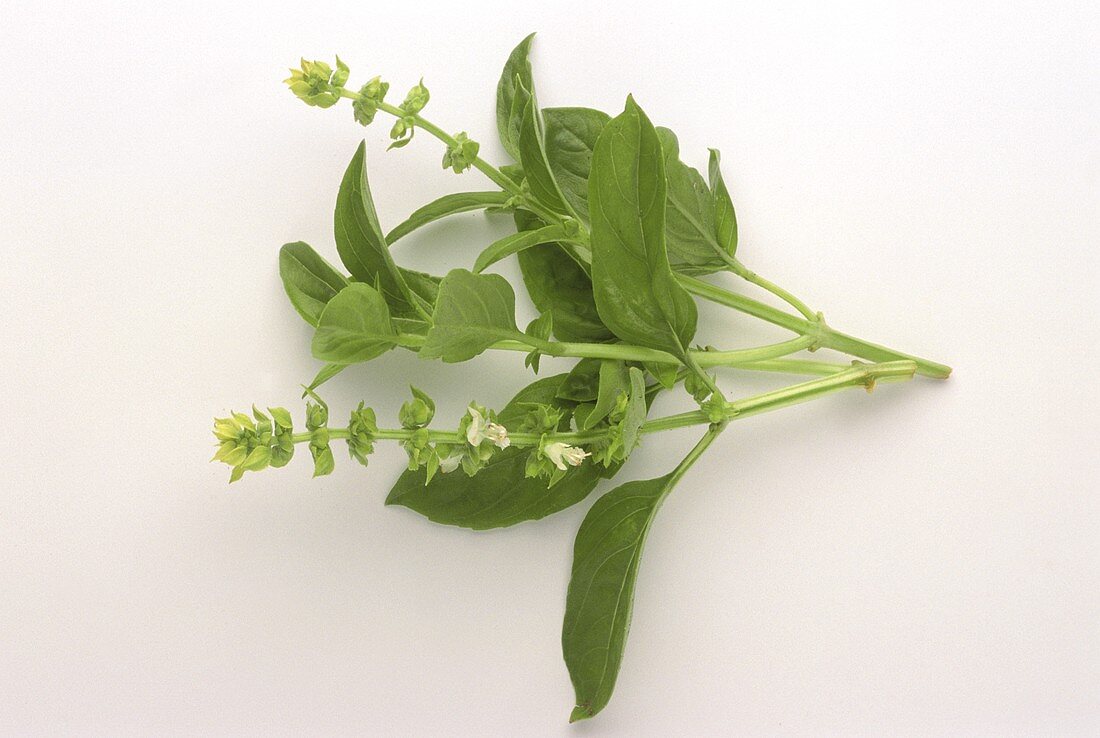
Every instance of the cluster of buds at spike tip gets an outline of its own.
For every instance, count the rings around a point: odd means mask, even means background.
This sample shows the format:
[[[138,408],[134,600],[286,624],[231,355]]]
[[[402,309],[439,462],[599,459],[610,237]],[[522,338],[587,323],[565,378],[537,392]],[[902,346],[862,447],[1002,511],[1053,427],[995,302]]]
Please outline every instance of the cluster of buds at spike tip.
[[[369,125],[375,117],[379,103],[383,102],[390,87],[389,83],[383,82],[380,77],[376,76],[369,81],[360,89],[358,98],[353,101],[353,112],[355,120],[363,126]]]
[[[253,406],[253,417],[235,411],[227,418],[215,419],[213,432],[218,442],[218,449],[211,461],[223,462],[232,468],[230,478],[231,483],[240,479],[246,471],[259,471],[269,466],[280,467],[285,466],[293,456],[292,422],[289,412],[282,408],[269,408],[270,417]]]
[[[401,106],[402,114],[395,122],[390,132],[390,137],[393,141],[388,149],[400,148],[406,145],[412,140],[416,123],[416,116],[426,105],[430,97],[429,91],[423,84],[423,78],[418,84],[411,88]]]
[[[301,69],[290,69],[291,76],[284,81],[296,96],[310,106],[325,108],[335,105],[339,100],[350,73],[349,68],[336,56],[336,70],[324,62],[301,59]]]
[[[442,164],[443,169],[452,169],[457,175],[469,169],[477,158],[480,147],[479,142],[469,139],[467,132],[463,131],[454,136],[454,143],[447,148],[443,155]]]

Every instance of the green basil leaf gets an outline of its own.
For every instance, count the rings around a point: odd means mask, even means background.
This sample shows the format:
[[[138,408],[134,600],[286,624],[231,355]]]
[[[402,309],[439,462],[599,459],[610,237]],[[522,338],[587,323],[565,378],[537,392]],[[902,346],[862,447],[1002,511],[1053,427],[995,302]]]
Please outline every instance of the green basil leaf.
[[[321,315],[312,345],[312,352],[316,358],[335,364],[349,364],[369,361],[396,346],[396,336],[385,299],[375,288],[363,283],[354,283],[347,286],[329,301]]]
[[[391,245],[399,239],[427,224],[451,215],[477,210],[504,206],[512,195],[502,191],[487,191],[485,192],[464,192],[448,194],[416,210],[403,222],[397,226],[386,235],[386,242]]]
[[[600,319],[594,300],[591,278],[559,244],[544,244],[521,251],[518,256],[521,271],[526,289],[532,301],[540,312],[554,312],[554,335],[561,341],[604,342],[614,339],[613,335]],[[536,217],[524,211],[518,211],[514,214],[517,225],[522,231],[536,229],[544,225]]]
[[[448,273],[441,282],[433,316],[433,324],[419,353],[422,358],[440,358],[445,362],[460,362],[475,357],[497,341],[508,339],[524,340],[515,322],[515,297],[512,288],[504,278],[498,275],[477,275],[462,269],[455,269]]]
[[[622,361],[603,360],[599,365],[598,386],[596,402],[582,425],[583,430],[591,428],[605,418],[614,408],[620,394],[631,394],[631,379],[626,364]],[[642,394],[644,395],[644,380]]]
[[[541,204],[550,209],[563,214],[573,214],[555,178],[548,159],[547,154],[542,116],[535,97],[532,93],[521,121],[519,142],[520,150],[520,158],[531,193]]]
[[[624,342],[665,350],[682,357],[695,334],[697,315],[694,301],[675,278],[669,265],[665,241],[665,209],[666,189],[664,159],[656,130],[632,98],[628,98],[625,111],[607,124],[600,135],[593,156],[589,187],[589,201],[591,218],[592,268],[595,303],[602,321]]]
[[[579,403],[596,402],[598,395],[602,362],[598,359],[586,358],[580,360],[565,377],[560,386],[556,395],[558,399]]]
[[[576,694],[576,705],[570,717],[571,722],[592,717],[606,706],[612,694],[622,659],[631,618],[636,579],[643,546],[656,512],[675,480],[673,473],[656,479],[628,482],[602,496],[588,512],[576,536],[571,579],[568,589],[562,635],[563,654]]]
[[[594,109],[578,107],[546,108],[542,110],[545,130],[545,150],[550,169],[566,201],[585,223],[589,222],[588,193],[588,181],[593,149],[600,133],[610,118],[607,114]]]
[[[666,128],[657,128],[664,156],[667,185],[666,230],[668,259],[673,269],[682,273],[696,275],[727,269],[727,262],[722,258],[723,250],[718,240],[715,199],[700,172],[680,161],[678,140],[673,132]]]
[[[550,225],[531,231],[521,231],[498,240],[481,252],[475,262],[473,269],[474,273],[480,273],[493,264],[511,255],[541,244],[552,243],[567,238],[567,231],[561,225]]]
[[[519,138],[520,122],[526,101],[527,92],[535,90],[531,66],[528,58],[531,44],[535,35],[533,32],[525,38],[512,51],[505,65],[497,87],[496,113],[498,130],[501,142],[505,149],[516,161],[520,161]],[[515,102],[518,93],[524,104],[516,107]]]
[[[720,152],[716,149],[710,149],[709,168],[708,172],[710,189],[714,199],[716,231],[719,245],[731,257],[735,256],[738,242],[738,235],[736,217],[732,201],[720,170]]]
[[[286,243],[280,250],[279,261],[279,271],[287,295],[291,303],[304,320],[311,325],[316,326],[326,304],[342,289],[347,286],[348,280],[307,244],[303,242]]]
[[[344,265],[357,281],[379,286],[380,290],[395,314],[414,312],[414,304],[428,310],[411,291],[393,260],[380,227],[366,177],[365,166],[365,142],[360,145],[347,168],[340,187],[334,217],[337,248]]]
[[[507,527],[528,520],[539,519],[577,503],[590,493],[601,477],[601,470],[594,464],[585,464],[570,470],[562,480],[548,489],[546,480],[524,477],[527,456],[531,449],[512,448],[496,452],[487,466],[470,478],[459,470],[446,474],[437,474],[425,485],[426,470],[404,471],[387,497],[386,504],[405,506],[438,523],[476,529]],[[498,415],[498,421],[506,427],[519,426],[530,404],[551,404],[568,409],[573,406],[555,398],[565,374],[538,380],[519,392]]]

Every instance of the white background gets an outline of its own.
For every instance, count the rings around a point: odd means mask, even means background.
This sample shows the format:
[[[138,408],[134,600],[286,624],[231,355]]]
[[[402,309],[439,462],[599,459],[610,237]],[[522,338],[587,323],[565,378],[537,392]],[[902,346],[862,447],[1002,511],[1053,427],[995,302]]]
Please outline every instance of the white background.
[[[592,1],[538,9],[519,3],[246,3],[166,11],[157,4],[22,4],[0,2],[4,89],[0,110],[0,418],[0,732],[12,734],[403,735],[1096,735],[1100,730],[1100,505],[1097,283],[1100,242],[1100,16],[1093,3],[794,4],[653,7]],[[492,111],[496,79],[508,51],[530,30],[540,30],[533,58],[542,103],[618,109],[631,91],[657,123],[676,128],[687,161],[705,166],[705,146],[720,147],[741,223],[743,260],[805,298],[837,328],[953,364],[955,376],[844,394],[733,425],[662,509],[645,552],[629,645],[614,700],[595,721],[567,727],[573,695],[558,643],[573,536],[590,501],[539,523],[483,534],[441,527],[381,502],[403,459],[388,446],[364,470],[343,457],[334,476],[312,481],[307,457],[226,488],[227,469],[209,463],[211,417],[256,403],[300,408],[297,385],[314,374],[307,329],[285,301],[275,268],[278,245],[301,238],[335,260],[330,217],[340,175],[361,136],[367,138],[371,181],[386,226],[440,193],[486,186],[475,172],[458,177],[439,168],[440,145],[423,133],[404,151],[385,153],[387,122],[361,130],[346,106],[322,112],[297,103],[279,82],[299,56],[347,59],[356,84],[383,73],[397,98],[423,74],[432,94],[428,118],[481,140],[486,158],[502,162]],[[391,419],[411,380],[440,399],[440,423],[451,421],[470,398],[498,406],[526,381],[517,355],[485,357],[452,368],[396,352],[334,380],[325,393],[339,418],[361,397]],[[424,231],[394,249],[402,263],[438,271],[465,264],[509,224],[474,213]],[[730,348],[781,338],[783,333],[706,308],[700,339]],[[624,477],[664,474],[696,436],[688,431],[648,441]],[[721,381],[740,396],[786,380],[725,373]]]

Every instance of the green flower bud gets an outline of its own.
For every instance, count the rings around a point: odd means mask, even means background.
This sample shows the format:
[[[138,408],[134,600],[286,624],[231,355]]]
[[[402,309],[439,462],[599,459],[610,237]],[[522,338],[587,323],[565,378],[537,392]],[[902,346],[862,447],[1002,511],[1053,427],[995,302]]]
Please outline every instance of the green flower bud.
[[[390,136],[393,141],[387,150],[404,147],[412,140],[415,129],[415,121],[410,115],[396,120],[390,132]]]
[[[331,84],[337,88],[343,88],[347,81],[350,75],[350,71],[348,67],[337,55],[336,60],[337,68],[331,79]]]
[[[461,173],[471,167],[479,152],[479,143],[470,139],[465,131],[455,135],[455,143],[447,148],[442,159],[442,165],[444,169],[451,169],[456,173]]]
[[[312,431],[326,426],[328,422],[328,409],[326,405],[322,403],[307,402],[306,428]]]
[[[291,415],[285,408],[269,408],[274,424],[273,436],[274,444],[271,448],[271,455],[270,466],[280,468],[287,465],[293,457],[295,446],[293,439],[293,431]]]
[[[364,466],[368,464],[367,458],[374,450],[373,441],[378,429],[375,412],[370,408],[364,407],[364,403],[361,402],[357,410],[352,412],[348,428],[349,432],[348,445],[350,455]]]
[[[431,447],[429,431],[425,428],[421,428],[410,433],[410,438],[401,444],[405,449],[409,457],[408,470],[415,470],[427,464],[430,457],[435,454],[435,450]]]
[[[388,83],[381,81],[380,77],[376,76],[365,84],[359,91],[359,98],[353,101],[353,113],[356,121],[365,127],[373,121],[377,111],[378,103],[382,102],[390,87]]]
[[[414,429],[428,425],[434,416],[435,406],[431,398],[425,393],[415,387],[409,386],[413,395],[413,399],[404,403],[399,412],[399,419],[403,427],[407,429]]]
[[[330,107],[339,101],[341,88],[347,79],[348,68],[337,58],[337,70],[335,74],[329,65],[323,62],[301,59],[301,69],[290,69],[291,76],[284,81],[295,95],[309,105],[324,108]]]
[[[421,78],[420,82],[415,86],[409,90],[401,107],[402,107],[407,115],[411,116],[420,112],[426,105],[429,100],[430,96],[428,89],[423,84],[423,79]]]

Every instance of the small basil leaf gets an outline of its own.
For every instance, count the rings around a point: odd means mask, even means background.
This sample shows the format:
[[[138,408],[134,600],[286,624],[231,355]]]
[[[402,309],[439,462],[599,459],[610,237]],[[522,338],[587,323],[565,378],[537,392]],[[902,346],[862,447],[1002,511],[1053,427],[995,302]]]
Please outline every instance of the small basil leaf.
[[[682,357],[695,334],[697,315],[694,301],[675,278],[669,265],[665,241],[665,171],[661,145],[654,127],[632,98],[628,98],[625,111],[606,125],[596,144],[588,188],[591,219],[592,267],[595,302],[603,322],[623,341],[663,350]]]
[[[416,210],[403,222],[397,226],[386,235],[386,242],[391,245],[399,239],[427,224],[451,215],[478,210],[505,206],[512,195],[502,191],[487,191],[485,192],[465,192],[448,194]]]
[[[455,269],[448,273],[441,282],[433,316],[433,324],[419,353],[422,358],[440,358],[445,362],[458,362],[467,360],[481,353],[494,343],[506,339],[524,339],[515,322],[515,298],[513,290],[506,280],[498,275],[477,275],[463,269]]]
[[[738,242],[738,235],[735,211],[731,199],[720,170],[720,152],[715,149],[710,149],[709,168],[708,172],[710,189],[714,199],[716,232],[719,244],[731,258],[735,256]]]
[[[631,389],[631,381],[626,364],[621,361],[604,360],[600,362],[597,397],[596,402],[581,427],[585,429],[589,429],[605,418],[614,408],[620,394],[630,395]]]
[[[286,244],[281,248],[279,258],[279,271],[287,295],[291,303],[304,320],[315,327],[326,304],[342,289],[347,286],[348,280],[307,244],[300,242]]]
[[[396,344],[396,334],[391,323],[389,310],[385,300],[377,290],[365,283],[352,283],[330,300],[322,313],[312,344],[312,352],[316,358],[335,364],[351,364],[370,360],[393,348]]]
[[[519,253],[518,258],[525,286],[532,301],[540,312],[553,312],[555,317],[554,334],[560,341],[607,342],[615,337],[600,319],[595,305],[590,276],[557,244],[545,244],[527,249]],[[523,210],[515,213],[516,226],[523,230],[537,229],[542,226],[541,221]]]
[[[366,177],[365,164],[365,143],[361,143],[347,168],[340,187],[334,216],[335,236],[338,251],[345,266],[358,281],[377,285],[395,314],[412,312],[416,305],[424,308],[407,284],[393,260],[380,227]]]
[[[330,363],[323,366],[318,372],[303,393],[302,398],[307,397],[309,393],[315,390],[323,384],[336,376],[344,370],[349,365],[345,364],[334,364]]]
[[[543,108],[546,154],[550,169],[567,202],[584,222],[589,222],[588,195],[588,181],[593,150],[599,134],[611,117],[595,109],[577,107]]]
[[[576,705],[570,717],[571,722],[592,717],[606,706],[612,694],[620,666],[631,619],[637,573],[643,546],[657,509],[675,481],[674,475],[670,474],[656,479],[628,482],[602,496],[588,512],[576,536],[571,579],[568,590],[562,636],[563,655],[576,692]]]
[[[561,225],[550,225],[531,231],[521,231],[498,240],[481,252],[475,262],[473,269],[474,273],[480,273],[493,264],[507,257],[537,245],[556,242],[568,237],[566,230]]]
[[[505,149],[516,161],[520,161],[519,140],[520,121],[525,105],[521,105],[517,109],[514,103],[518,92],[525,104],[527,91],[534,91],[534,85],[529,56],[530,47],[535,34],[531,33],[514,48],[506,62],[497,87],[496,113],[498,130],[501,142]]]
[[[438,523],[476,529],[498,528],[541,518],[575,504],[588,495],[601,477],[601,471],[595,464],[586,464],[570,470],[562,480],[549,489],[545,480],[525,477],[524,471],[529,450],[512,447],[495,453],[491,461],[472,478],[458,471],[436,475],[425,485],[425,470],[406,471],[399,478],[387,497],[386,504],[405,506]],[[557,375],[536,381],[518,393],[498,415],[497,420],[506,427],[518,427],[532,404],[551,404],[570,410],[573,405],[554,398],[566,375]]]
[[[555,178],[548,160],[544,135],[542,116],[535,97],[532,92],[522,119],[520,129],[520,158],[532,195],[547,208],[563,214],[573,214]]]
[[[667,184],[666,231],[668,259],[673,269],[681,273],[697,275],[726,269],[727,263],[722,257],[723,250],[718,241],[715,204],[715,200],[706,182],[698,171],[682,162],[679,157],[679,145],[675,134],[667,128],[657,128],[663,151]]]

